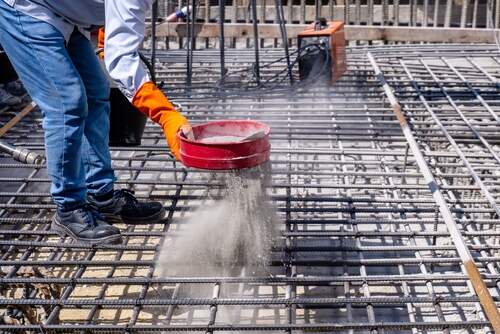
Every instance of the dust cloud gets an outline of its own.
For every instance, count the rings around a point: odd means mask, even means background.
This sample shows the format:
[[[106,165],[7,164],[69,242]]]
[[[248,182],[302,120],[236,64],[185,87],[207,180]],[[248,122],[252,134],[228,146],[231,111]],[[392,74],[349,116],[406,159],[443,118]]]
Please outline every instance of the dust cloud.
[[[270,204],[265,192],[270,175],[269,164],[262,167],[219,174],[226,186],[221,200],[199,209],[176,231],[171,232],[161,251],[157,265],[157,274],[162,277],[190,276],[194,277],[217,276],[239,276],[244,268],[245,275],[265,275],[271,258],[271,248],[277,235],[277,228],[275,212]]]

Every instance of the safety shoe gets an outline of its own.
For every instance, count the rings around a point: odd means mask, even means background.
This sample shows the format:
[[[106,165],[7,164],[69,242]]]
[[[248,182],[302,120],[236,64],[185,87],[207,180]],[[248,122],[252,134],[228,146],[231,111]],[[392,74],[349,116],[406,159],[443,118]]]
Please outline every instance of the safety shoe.
[[[109,194],[109,199],[103,200],[101,196],[97,197],[89,194],[88,201],[97,208],[99,212],[107,221],[111,222],[131,224],[153,224],[162,220],[165,215],[165,210],[163,206],[160,202],[152,201],[138,201],[133,191],[126,189],[122,189],[120,190],[116,190],[111,194]]]
[[[121,235],[119,229],[107,223],[101,215],[90,204],[86,204],[74,210],[66,212],[58,210],[57,211],[52,221],[51,228],[52,230],[61,236],[68,236],[77,241],[82,243],[86,243],[98,245],[121,243]]]
[[[17,96],[22,96],[26,94],[27,92],[20,80],[18,79],[19,80],[12,81],[4,85],[5,90],[8,92],[12,95]]]
[[[1,87],[0,88],[0,107],[5,107],[5,106],[9,107],[13,107],[18,105],[22,103],[22,100],[18,97],[14,96],[7,91]]]

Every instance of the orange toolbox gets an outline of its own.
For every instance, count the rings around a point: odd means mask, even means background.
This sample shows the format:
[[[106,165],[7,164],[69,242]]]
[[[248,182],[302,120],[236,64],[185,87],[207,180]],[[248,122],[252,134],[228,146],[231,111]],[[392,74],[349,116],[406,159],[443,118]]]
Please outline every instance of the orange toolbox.
[[[309,28],[298,34],[298,48],[301,49],[299,56],[299,71],[300,79],[304,80],[312,77],[325,78],[332,84],[341,77],[346,70],[346,64],[344,22],[334,21],[329,22],[323,21],[319,21]]]

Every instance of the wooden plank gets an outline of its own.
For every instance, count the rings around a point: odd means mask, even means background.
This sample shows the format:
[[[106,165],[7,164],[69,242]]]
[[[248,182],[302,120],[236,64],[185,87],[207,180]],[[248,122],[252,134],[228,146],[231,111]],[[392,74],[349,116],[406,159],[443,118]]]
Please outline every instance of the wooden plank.
[[[224,34],[226,38],[251,38],[253,33],[253,28],[251,23],[226,23],[224,26]],[[157,29],[157,36],[183,37],[187,37],[187,27],[185,23],[161,23]],[[219,36],[219,25],[214,23],[201,24],[197,24],[195,24],[194,31],[197,37],[203,37],[214,38]],[[280,38],[279,25],[275,24],[259,24],[259,34],[260,38]],[[287,25],[287,32],[289,32],[289,37],[294,37],[306,27],[306,25]]]
[[[18,113],[3,126],[0,129],[0,138],[20,121],[36,107],[36,104],[33,102],[31,102],[27,105]]]
[[[495,43],[494,36],[494,30],[490,29],[444,28],[424,27],[392,27],[370,26],[345,26],[346,40],[359,41],[385,41],[418,42],[461,43]],[[186,37],[187,33],[187,26],[183,23],[161,23],[157,29],[157,36],[174,37]],[[251,24],[242,23],[228,24],[225,24],[225,36],[233,38],[249,38],[253,34],[253,29]],[[213,23],[195,25],[195,34],[199,37],[216,38],[219,34],[219,28],[217,24]],[[262,38],[281,38],[278,24],[259,24],[259,36]],[[296,38],[298,34],[308,26],[295,24],[286,26],[287,32],[289,38]]]
[[[353,0],[349,6],[351,14],[359,13],[359,19],[360,23],[366,23],[371,22],[381,24],[384,20],[384,9],[389,18],[397,18],[393,22],[399,24],[407,24],[410,22],[412,13],[410,5],[406,4],[397,5],[389,4],[385,9],[383,5],[375,4],[370,10],[370,6],[366,4],[362,4],[357,8]],[[298,5],[287,5],[283,7],[284,15],[288,22],[297,23],[305,23],[312,22],[315,18],[315,5],[305,5],[305,7]],[[248,12],[247,8],[243,6],[226,6],[226,18],[232,22],[245,22]],[[446,20],[446,10],[447,2],[443,1],[438,7],[438,11],[435,17],[431,11],[427,11],[427,21],[431,24],[443,25]],[[267,21],[276,22],[276,12],[273,3],[268,2],[268,6],[257,6],[261,19],[264,15]],[[461,6],[454,5],[451,9],[449,20],[451,24],[459,25],[462,17],[462,10]],[[486,14],[487,12],[486,3],[478,3],[476,23],[479,25],[486,25]],[[333,20],[345,20],[345,14],[346,6],[342,5],[333,5]],[[413,13],[414,19],[418,22],[424,21],[425,9],[423,4],[421,5],[415,5]],[[209,19],[215,22],[218,18],[218,6],[210,6],[210,11]],[[324,15],[330,12],[329,4],[321,7],[321,12]],[[199,13],[205,13],[205,5],[200,5]],[[357,19],[357,15],[354,15],[351,20]]]
[[[353,26],[345,26],[346,40],[375,40],[390,41],[413,42],[459,43],[495,43],[494,36],[494,30],[490,29],[447,28],[421,27],[385,27]]]

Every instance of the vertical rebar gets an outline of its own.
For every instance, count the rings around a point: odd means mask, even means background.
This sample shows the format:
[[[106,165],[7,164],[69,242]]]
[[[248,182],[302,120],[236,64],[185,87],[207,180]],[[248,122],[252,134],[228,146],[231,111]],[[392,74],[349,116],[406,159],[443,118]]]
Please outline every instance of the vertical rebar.
[[[450,27],[451,19],[451,15],[453,3],[453,0],[446,0],[445,17],[444,23],[444,27]]]
[[[493,28],[494,26],[494,25],[493,18],[494,20],[493,9],[494,4],[493,0],[487,0],[486,3],[486,27],[489,28]]]
[[[374,0],[367,0],[368,14],[367,21],[366,21],[368,25],[373,25],[374,21]],[[359,7],[359,11],[360,19],[359,17],[360,22],[365,23],[362,19],[362,9],[360,5]]]
[[[429,0],[424,0],[423,4],[423,8],[422,25],[423,27],[427,27],[428,23],[429,7]]]
[[[433,23],[433,27],[438,27],[439,25],[439,14],[440,4],[440,0],[434,0],[434,8]]]
[[[462,0],[462,9],[461,13],[460,26],[461,28],[465,28],[467,23],[467,19],[468,11],[469,0]]]
[[[233,15],[231,19],[232,24],[233,23],[237,23],[239,19],[240,7],[240,1],[242,0],[234,0],[233,3]],[[236,48],[236,46],[237,38],[232,38],[231,41],[231,48]]]
[[[249,0],[251,1],[252,13],[253,33],[254,37],[254,53],[255,57],[254,70],[257,86],[260,86],[260,71],[259,48],[259,40],[257,12],[256,0]]]
[[[395,26],[399,26],[400,22],[400,17],[399,19],[400,11],[399,13],[400,1],[398,0],[394,0],[393,4],[394,18],[394,24]]]
[[[355,23],[356,25],[360,25],[361,21],[361,0],[355,0]],[[369,17],[368,20],[370,20]]]
[[[205,23],[209,23],[211,18],[211,7],[210,0],[205,0]],[[205,46],[207,49],[210,48],[210,39],[208,36],[205,40]],[[237,16],[237,8],[236,6],[235,11],[236,11],[235,16]],[[200,3],[199,6],[201,6]]]
[[[344,3],[344,21],[346,25],[349,25],[350,23],[351,18],[350,7],[350,1],[352,0],[345,0]]]
[[[158,2],[157,0],[153,2],[152,7],[152,16],[151,21],[152,19],[151,34],[151,55],[150,59],[151,69],[150,73],[152,81],[156,83],[156,71],[155,67],[156,61],[156,26],[158,18]]]
[[[500,0],[496,0],[495,3],[495,20],[494,25],[495,29],[498,29],[500,26]]]
[[[478,8],[479,0],[474,0],[473,8],[472,19],[472,28],[476,28],[477,26],[477,22]]]
[[[260,17],[259,21],[264,24],[265,22],[266,24],[266,7],[267,5],[266,0],[260,0]],[[265,39],[263,38],[261,39],[259,39],[259,41],[261,48],[264,48],[265,44]]]
[[[289,75],[290,84],[293,84],[294,80],[293,81],[293,76],[289,50],[287,33],[285,24],[284,19],[283,6],[281,0],[275,0],[276,13],[276,17],[280,28],[280,32],[282,40],[283,48],[284,48],[287,67],[288,77]]]
[[[299,23],[301,24],[305,24],[306,22],[306,0],[300,0],[299,19]]]
[[[219,37],[220,59],[220,85],[222,86],[224,85],[225,69],[225,40],[224,33],[225,11],[225,0],[220,0],[218,1],[219,5]]]
[[[388,0],[382,0],[382,23],[380,23],[384,26],[388,24],[389,20],[389,4]]]
[[[315,21],[318,23],[321,17],[321,0],[315,0]]]
[[[193,46],[192,45],[193,26],[192,23],[192,13],[194,12],[194,8],[189,5],[189,0],[188,0],[187,13],[186,17],[187,23],[187,33],[186,56],[186,90],[189,95],[191,90],[192,80],[192,65],[193,63],[191,50]],[[193,4],[195,0],[192,0]]]

